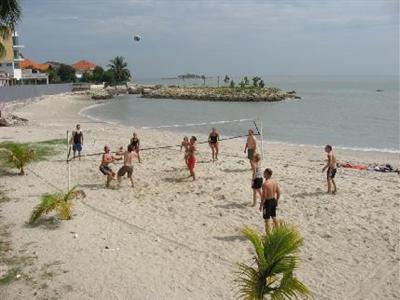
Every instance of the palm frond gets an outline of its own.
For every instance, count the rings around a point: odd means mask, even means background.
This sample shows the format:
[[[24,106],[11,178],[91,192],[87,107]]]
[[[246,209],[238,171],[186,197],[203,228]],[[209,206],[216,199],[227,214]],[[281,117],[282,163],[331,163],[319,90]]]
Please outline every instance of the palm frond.
[[[264,243],[264,253],[266,260],[270,262],[275,261],[283,257],[295,255],[299,252],[300,248],[303,244],[303,239],[296,228],[290,225],[284,223],[279,226],[273,228],[270,233],[265,236]]]
[[[296,228],[287,224],[274,227],[263,239],[253,230],[247,227],[242,230],[243,234],[253,245],[257,254],[257,268],[242,264],[238,264],[237,279],[234,281],[238,289],[238,296],[242,299],[251,299],[262,300],[268,294],[273,300],[294,299],[301,297],[305,298],[309,296],[309,292],[305,285],[296,279],[293,272],[297,268],[299,261],[298,253],[304,241]]]
[[[262,266],[265,266],[266,262],[264,255],[264,247],[261,239],[257,232],[252,229],[248,227],[246,227],[242,229],[242,233],[253,245],[255,249],[257,256],[258,263]]]
[[[47,214],[56,208],[59,202],[59,195],[57,194],[51,194],[47,193],[42,195],[40,199],[41,201],[34,209],[30,217],[29,221],[30,225],[36,223],[39,218],[46,214]]]
[[[21,8],[20,1],[18,0],[2,0],[0,3],[0,25],[8,26],[9,28],[14,29],[21,17]]]
[[[47,193],[42,195],[40,199],[40,203],[35,207],[31,215],[29,220],[29,224],[33,224],[37,222],[42,216],[47,214],[53,211],[57,211],[58,217],[62,220],[68,220],[72,218],[72,200],[80,196],[85,197],[84,192],[76,189],[78,188],[74,187],[65,193],[53,193],[51,194]]]
[[[263,299],[265,293],[267,293],[269,289],[265,284],[265,278],[262,278],[258,270],[250,266],[243,264],[238,264],[237,278],[235,282],[236,282],[238,289],[238,297],[242,299],[250,300],[257,299]]]
[[[271,294],[271,300],[279,300],[294,299],[298,299],[298,297],[306,298],[310,298],[310,292],[306,286],[294,277],[292,273],[289,273],[284,275],[278,288],[275,289]]]
[[[72,212],[71,207],[72,209],[72,204],[71,202],[61,201],[60,202],[57,208],[59,218],[62,220],[70,220],[72,217]]]

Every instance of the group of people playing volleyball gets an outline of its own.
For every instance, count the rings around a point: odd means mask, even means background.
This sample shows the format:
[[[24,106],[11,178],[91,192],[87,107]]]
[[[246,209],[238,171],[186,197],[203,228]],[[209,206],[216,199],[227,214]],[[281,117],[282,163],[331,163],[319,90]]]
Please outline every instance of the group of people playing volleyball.
[[[277,225],[276,212],[281,193],[278,183],[275,180],[271,179],[273,172],[269,167],[262,171],[261,163],[262,157],[257,151],[257,141],[253,130],[249,129],[244,150],[250,163],[252,174],[251,187],[253,191],[252,206],[256,206],[258,196],[260,200],[259,210],[262,212],[265,223],[265,230],[269,231],[269,222],[271,218],[275,227]],[[117,174],[118,186],[126,173],[130,180],[132,188],[134,186],[133,177],[133,160],[137,158],[140,164],[140,140],[135,132],[133,135],[125,152],[122,147],[113,155],[109,146],[104,146],[104,152],[102,155],[99,169],[101,173],[107,176],[106,187],[110,187],[110,184]],[[196,168],[197,139],[194,135],[190,139],[185,136],[180,146],[180,151],[184,150],[184,160],[190,174],[189,178],[196,180],[195,166]],[[332,150],[332,146],[328,145],[325,148],[328,160],[322,171],[327,170],[328,193],[336,194],[336,186],[334,179],[336,172],[336,158]],[[218,161],[220,136],[216,128],[213,127],[208,137],[208,143],[211,150],[212,162]],[[71,142],[73,142],[74,158],[78,157],[80,160],[83,141],[83,134],[78,123],[75,130],[72,134]],[[123,159],[123,164],[116,174],[111,168],[110,164]],[[78,156],[75,155],[78,151]]]

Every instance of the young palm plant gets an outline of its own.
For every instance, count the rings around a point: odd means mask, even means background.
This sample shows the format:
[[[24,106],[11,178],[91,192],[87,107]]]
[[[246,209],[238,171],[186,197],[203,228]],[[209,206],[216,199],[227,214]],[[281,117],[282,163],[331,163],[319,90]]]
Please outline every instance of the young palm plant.
[[[7,158],[7,162],[15,167],[20,170],[20,175],[24,175],[25,173],[24,167],[28,164],[35,159],[35,154],[33,150],[28,148],[26,145],[16,144],[11,144],[6,147],[2,148],[0,148],[0,153],[2,153],[6,154]]]
[[[53,211],[57,211],[58,217],[62,220],[68,220],[72,218],[72,200],[80,196],[85,197],[84,191],[78,190],[75,186],[66,193],[47,193],[42,195],[40,199],[41,202],[36,206],[31,215],[29,220],[29,224],[34,224],[44,215],[49,213]]]
[[[310,293],[306,286],[302,283],[294,276],[294,272],[298,266],[299,260],[298,252],[303,244],[303,240],[296,228],[287,224],[282,224],[274,228],[264,237],[260,237],[253,229],[246,227],[242,231],[245,237],[253,244],[256,254],[255,260],[256,266],[254,267],[243,264],[239,264],[238,276],[235,282],[238,288],[238,295],[240,299],[253,300],[271,299],[273,300],[298,299],[298,297],[308,298]]]

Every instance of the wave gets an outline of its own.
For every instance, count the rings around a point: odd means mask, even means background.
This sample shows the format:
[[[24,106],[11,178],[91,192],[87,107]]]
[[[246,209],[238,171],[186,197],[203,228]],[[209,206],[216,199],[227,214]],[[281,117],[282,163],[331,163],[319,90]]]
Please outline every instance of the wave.
[[[346,150],[356,151],[369,152],[376,152],[385,153],[396,154],[400,154],[400,149],[384,148],[363,147],[351,146],[347,146],[335,145],[334,147],[335,149]],[[301,147],[314,148],[323,148],[325,145],[306,144],[286,142],[282,141],[263,141],[267,144],[271,144],[284,145]]]

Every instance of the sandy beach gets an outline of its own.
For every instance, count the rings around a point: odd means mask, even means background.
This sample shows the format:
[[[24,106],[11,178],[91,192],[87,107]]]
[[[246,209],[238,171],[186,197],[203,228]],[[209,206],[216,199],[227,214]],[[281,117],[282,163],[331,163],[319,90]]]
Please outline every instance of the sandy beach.
[[[26,223],[41,194],[67,189],[67,171],[65,150],[47,160],[29,164],[26,176],[18,176],[11,170],[0,174],[0,193],[9,200],[0,202],[0,239],[11,243],[6,257],[23,257],[26,261],[20,273],[21,277],[9,284],[0,286],[0,299],[235,299],[234,281],[237,262],[251,264],[254,253],[251,246],[240,234],[240,229],[247,225],[263,232],[263,219],[257,208],[250,207],[252,192],[250,186],[251,174],[242,139],[221,142],[220,161],[212,163],[208,145],[199,145],[198,181],[191,182],[184,164],[183,155],[178,148],[142,151],[142,164],[135,163],[134,172],[135,187],[131,189],[128,180],[123,180],[121,188],[105,189],[105,177],[99,171],[100,156],[90,156],[71,162],[71,185],[77,185],[86,193],[86,198],[75,200],[73,219],[52,225],[46,221],[31,229]],[[339,168],[337,176],[338,193],[334,196],[326,194],[325,174],[321,173],[325,157],[323,148],[293,146],[266,142],[262,167],[270,167],[274,172],[273,177],[281,184],[282,196],[278,211],[279,218],[297,226],[304,237],[304,246],[301,253],[302,262],[296,274],[311,290],[315,299],[400,299],[399,268],[399,176],[395,173],[380,173]],[[83,97],[66,94],[48,97],[12,108],[14,113],[31,121],[27,126],[0,128],[0,141],[30,142],[66,138],[66,130],[72,130],[77,123],[81,124],[84,134],[84,153],[101,152],[104,144],[110,144],[112,151],[127,144],[132,134],[132,128],[92,121],[79,115],[81,109],[96,102]],[[399,154],[336,150],[338,161],[356,164],[387,163],[399,168]],[[143,147],[154,147],[180,143],[182,135],[165,131],[137,130]],[[0,265],[0,271],[7,270],[7,265]],[[120,167],[118,163],[113,165],[114,171]]]

